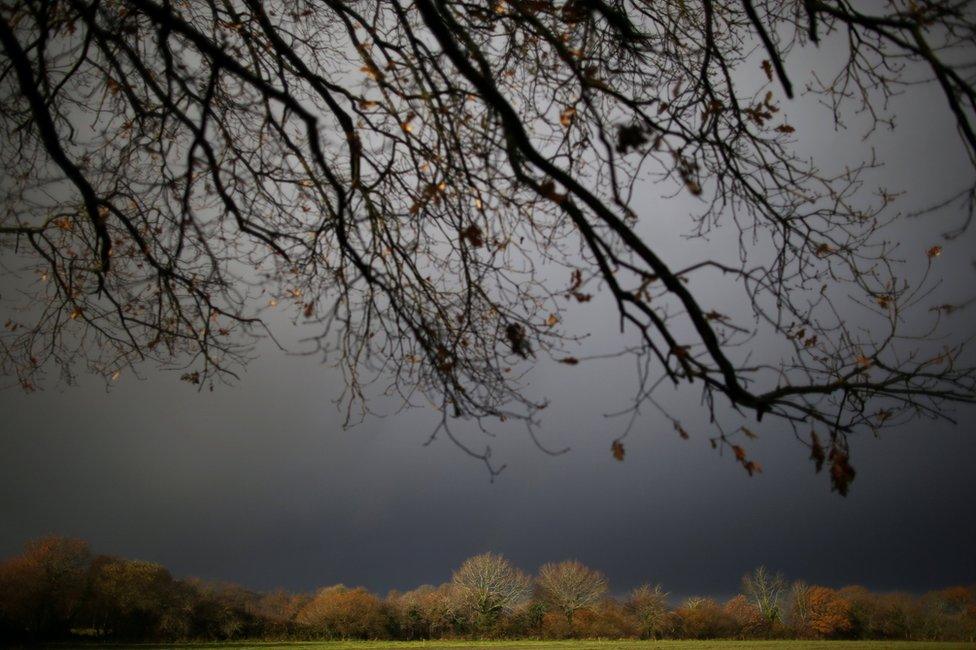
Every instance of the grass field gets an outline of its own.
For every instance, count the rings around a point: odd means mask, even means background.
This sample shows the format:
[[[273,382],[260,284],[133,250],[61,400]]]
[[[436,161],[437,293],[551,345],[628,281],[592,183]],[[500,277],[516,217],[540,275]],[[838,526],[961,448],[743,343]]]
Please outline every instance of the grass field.
[[[177,645],[99,646],[81,646],[86,648],[101,647],[121,648],[125,647],[197,649],[212,648],[224,650],[272,650],[277,648],[303,650],[515,650],[519,649],[532,650],[774,650],[781,647],[790,650],[881,650],[890,648],[896,650],[940,650],[975,649],[976,644],[963,642],[863,641],[801,641],[785,640],[763,641],[725,641],[721,640],[703,641],[602,641],[472,641],[396,642],[296,642],[285,643],[267,642],[181,644]]]

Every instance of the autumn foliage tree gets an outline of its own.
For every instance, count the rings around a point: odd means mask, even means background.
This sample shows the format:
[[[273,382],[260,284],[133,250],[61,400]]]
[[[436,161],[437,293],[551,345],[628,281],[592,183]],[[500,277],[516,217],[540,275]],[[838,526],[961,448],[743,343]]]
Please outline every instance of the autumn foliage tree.
[[[27,544],[23,553],[0,563],[0,644],[58,641],[170,643],[184,641],[372,639],[479,639],[648,638],[701,639],[820,638],[976,641],[976,589],[959,585],[916,596],[903,593],[878,593],[856,585],[839,589],[796,583],[784,605],[784,623],[771,626],[748,595],[738,594],[724,602],[698,596],[672,605],[662,587],[640,586],[622,600],[607,593],[573,612],[572,621],[538,590],[530,594],[530,579],[499,555],[483,554],[469,559],[455,573],[456,581],[380,597],[361,587],[328,586],[312,594],[293,593],[280,589],[262,594],[238,585],[174,578],[165,568],[152,562],[91,555],[83,541],[50,536]]]
[[[719,602],[711,598],[703,597],[693,597],[685,600],[675,611],[675,616],[679,634],[682,638],[697,639],[727,638],[734,635],[735,627],[734,619]]]
[[[976,642],[976,585],[968,587],[957,586],[935,591],[925,595],[920,604],[921,613],[914,627],[923,635],[937,637],[957,635],[971,642]]]
[[[626,332],[619,350],[639,361],[633,408],[659,408],[683,431],[681,421],[654,398],[660,386],[694,384],[704,392],[704,408],[725,423],[716,439],[752,474],[761,468],[733,437],[767,415],[794,429],[842,494],[854,476],[848,434],[892,425],[914,415],[943,416],[943,404],[973,401],[974,377],[958,336],[943,337],[943,323],[958,305],[929,305],[927,291],[938,281],[940,245],[928,242],[904,253],[924,269],[901,264],[886,236],[895,193],[874,188],[872,160],[840,168],[808,159],[795,142],[807,125],[786,120],[808,52],[827,46],[841,61],[819,66],[806,92],[827,105],[838,126],[853,112],[887,124],[887,99],[928,79],[949,109],[964,150],[973,157],[976,95],[965,55],[975,36],[974,4],[942,0],[897,1],[862,9],[842,0],[535,1],[373,0],[362,3],[301,0],[277,7],[253,0],[191,2],[52,0],[0,5],[0,241],[14,291],[4,291],[0,367],[27,391],[53,372],[69,380],[80,366],[115,382],[151,361],[180,368],[183,379],[201,387],[234,375],[267,325],[269,310],[284,308],[314,329],[313,350],[339,362],[345,373],[348,406],[362,404],[370,376],[383,376],[408,405],[421,393],[440,409],[448,436],[452,419],[534,419],[544,403],[525,394],[522,371],[551,359],[585,373],[566,305],[605,295]],[[739,254],[676,259],[646,235],[657,205],[637,199],[643,181],[689,201],[691,235],[731,230]],[[722,312],[703,297],[701,287],[719,282],[742,304],[741,312]],[[488,451],[466,447],[496,472]],[[965,205],[972,188],[948,199]]]
[[[736,636],[743,638],[754,638],[771,632],[770,622],[764,618],[759,608],[744,594],[739,594],[724,603],[724,610],[733,622]]]
[[[291,593],[282,589],[277,590],[263,594],[254,605],[255,614],[266,621],[265,627],[269,636],[286,637],[296,632],[297,625],[296,620],[298,614],[310,598],[306,595]]]
[[[66,636],[81,611],[86,591],[88,572],[91,555],[87,542],[55,535],[27,542],[24,553],[0,564],[0,617],[33,638],[57,638]]]
[[[591,638],[633,638],[635,634],[635,622],[624,604],[613,598],[604,598],[591,607],[579,610],[572,620],[572,633],[574,637]]]
[[[160,634],[160,625],[173,594],[173,579],[167,570],[159,564],[149,562],[107,557],[99,557],[94,560],[89,571],[88,580],[89,596],[85,624],[101,633],[124,639],[153,637]]]
[[[806,624],[810,633],[819,638],[834,638],[841,637],[850,632],[853,626],[853,609],[851,601],[830,588],[818,586],[813,586],[808,589],[805,596],[806,600],[805,607],[807,612]]]
[[[458,629],[464,618],[463,606],[457,592],[457,587],[451,582],[436,587],[429,585],[423,585],[415,589],[396,596],[392,601],[399,614],[400,633],[408,639],[431,639],[449,635]]]
[[[368,639],[383,638],[388,635],[388,625],[382,602],[374,595],[361,587],[350,589],[340,584],[320,590],[295,616],[298,623],[309,628],[319,635],[329,638],[352,639]]]

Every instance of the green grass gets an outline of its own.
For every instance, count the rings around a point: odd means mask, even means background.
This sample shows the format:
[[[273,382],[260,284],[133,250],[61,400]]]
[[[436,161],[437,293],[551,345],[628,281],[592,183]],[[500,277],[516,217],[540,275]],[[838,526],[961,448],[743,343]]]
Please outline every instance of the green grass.
[[[806,641],[784,640],[760,641],[642,641],[624,640],[620,641],[598,640],[564,641],[471,641],[446,640],[425,642],[391,642],[387,641],[365,642],[342,641],[326,642],[240,642],[165,644],[82,646],[88,648],[98,647],[115,648],[176,648],[190,650],[194,649],[215,648],[223,650],[271,650],[277,648],[303,650],[472,650],[476,649],[493,650],[515,649],[538,650],[773,650],[781,647],[790,650],[880,650],[891,648],[898,650],[940,650],[975,649],[976,644],[961,642],[867,641]]]

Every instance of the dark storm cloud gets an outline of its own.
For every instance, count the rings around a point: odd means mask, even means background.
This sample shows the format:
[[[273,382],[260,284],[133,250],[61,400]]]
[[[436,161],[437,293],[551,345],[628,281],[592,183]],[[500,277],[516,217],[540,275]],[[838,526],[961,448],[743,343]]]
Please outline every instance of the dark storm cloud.
[[[53,531],[90,539],[97,550],[163,562],[179,574],[196,574],[263,587],[281,585],[302,589],[330,583],[363,584],[380,591],[445,580],[462,558],[486,549],[499,550],[530,571],[548,559],[576,557],[605,571],[618,591],[643,581],[661,581],[674,593],[727,593],[735,588],[739,574],[762,562],[795,576],[829,584],[860,582],[873,587],[919,589],[976,579],[976,563],[965,541],[976,534],[971,507],[976,481],[971,471],[972,437],[964,428],[938,425],[857,441],[858,482],[847,500],[829,493],[791,436],[767,435],[754,450],[767,467],[763,475],[749,480],[738,466],[708,450],[701,437],[684,442],[652,417],[627,439],[628,457],[623,464],[611,460],[608,431],[570,429],[572,422],[594,423],[589,404],[577,398],[548,420],[575,449],[569,455],[549,459],[523,439],[503,441],[495,452],[511,465],[493,486],[481,468],[444,443],[421,447],[432,422],[421,414],[369,422],[350,432],[341,432],[328,402],[328,374],[297,359],[257,362],[237,389],[196,395],[174,378],[120,384],[110,395],[93,386],[29,396],[5,392],[0,509],[4,515],[0,552],[13,553],[25,538]],[[276,380],[284,370],[292,379],[286,384]]]
[[[424,408],[365,422],[346,432],[332,400],[342,391],[341,376],[309,358],[286,356],[267,345],[236,386],[201,393],[178,379],[179,373],[147,371],[145,381],[126,374],[108,393],[98,381],[27,395],[11,390],[0,393],[0,555],[14,554],[27,538],[53,532],[89,539],[96,551],[160,561],[179,575],[191,574],[264,588],[280,585],[300,590],[343,581],[381,591],[444,581],[464,558],[487,549],[503,553],[530,572],[546,561],[574,557],[606,572],[616,593],[645,581],[660,582],[675,595],[732,593],[743,573],[761,563],[807,581],[830,585],[861,583],[873,588],[922,590],[947,584],[976,582],[976,535],[973,409],[958,409],[959,426],[922,420],[874,438],[862,434],[852,442],[858,477],[846,500],[830,493],[825,475],[815,475],[805,449],[782,423],[764,421],[749,451],[765,469],[750,480],[738,465],[708,448],[707,438],[714,433],[699,407],[696,389],[661,393],[659,399],[687,419],[692,440],[680,440],[669,421],[651,411],[640,416],[626,442],[626,461],[614,462],[608,447],[626,423],[602,414],[624,406],[633,390],[633,363],[621,359],[587,363],[575,368],[545,366],[534,373],[531,390],[552,399],[538,435],[542,445],[573,450],[555,458],[542,453],[519,426],[498,426],[493,455],[510,466],[493,485],[482,467],[442,438],[424,447],[438,415]],[[909,211],[962,186],[972,173],[938,96],[924,91],[898,109],[901,139],[878,153],[888,163],[878,178],[892,189],[916,189]],[[681,242],[674,229],[687,227],[687,204],[660,200],[651,186],[641,196],[649,241],[679,241],[662,247],[673,264],[697,249]],[[948,244],[938,262],[947,280],[931,298],[933,305],[972,297],[972,232]],[[858,140],[822,124],[800,135],[817,159],[841,163]],[[608,305],[598,300],[573,312],[578,327],[595,333],[585,344],[590,354],[616,337],[616,323],[606,318]],[[917,218],[894,231],[909,259],[937,241],[945,226]],[[741,308],[737,298],[707,285],[694,287],[704,301],[729,314]],[[948,328],[957,339],[973,335],[976,316],[970,308],[954,314]],[[461,439],[479,449],[490,440],[460,426]],[[717,236],[708,244],[735,256],[735,241]],[[797,126],[818,120],[790,108]],[[392,413],[392,405],[379,399],[376,409]]]

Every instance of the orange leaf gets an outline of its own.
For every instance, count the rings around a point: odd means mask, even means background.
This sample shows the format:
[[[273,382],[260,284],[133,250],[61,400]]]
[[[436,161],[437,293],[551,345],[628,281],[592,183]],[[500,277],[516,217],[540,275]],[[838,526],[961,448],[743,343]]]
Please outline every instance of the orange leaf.
[[[828,456],[831,462],[831,476],[832,490],[838,491],[842,496],[846,496],[851,482],[857,473],[849,463],[849,457],[847,453],[838,447],[833,447]]]
[[[576,109],[572,107],[567,107],[561,112],[560,117],[560,124],[564,127],[569,127],[572,123],[576,113]]]
[[[674,426],[679,435],[683,439],[689,439],[689,434],[679,423],[675,422]],[[714,448],[714,443],[713,446]]]
[[[825,459],[825,452],[815,431],[811,431],[811,452],[810,459],[814,460],[817,472],[821,472]]]
[[[483,233],[480,227],[474,224],[471,224],[461,232],[461,238],[467,240],[470,245],[475,248],[479,248],[484,245],[484,240]]]
[[[625,452],[623,444],[618,440],[614,440],[611,446],[612,456],[618,461],[623,461],[624,459]]]
[[[555,183],[551,180],[547,180],[540,184],[539,189],[542,195],[555,203],[560,204],[565,201],[566,195],[556,191]]]
[[[409,112],[404,121],[401,123],[401,127],[404,132],[409,133],[413,132],[413,127],[411,123],[416,116],[413,112]]]

